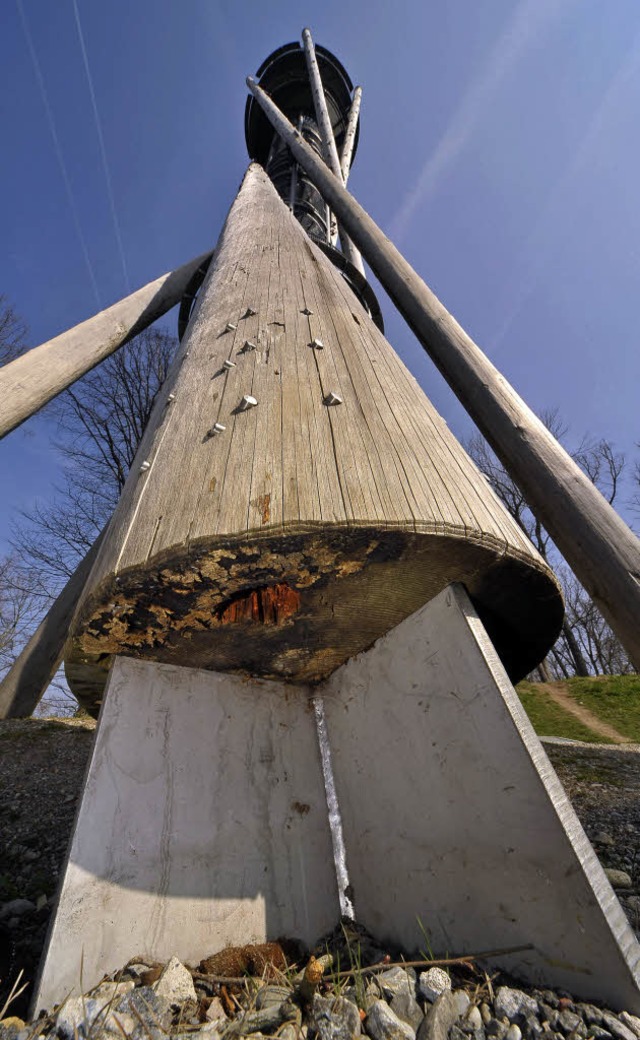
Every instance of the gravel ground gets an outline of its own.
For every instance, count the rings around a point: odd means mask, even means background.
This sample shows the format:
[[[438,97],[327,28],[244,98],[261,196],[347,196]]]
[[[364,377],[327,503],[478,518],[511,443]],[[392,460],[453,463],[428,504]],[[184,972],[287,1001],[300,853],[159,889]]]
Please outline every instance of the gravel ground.
[[[92,743],[95,724],[92,720],[28,720],[0,721],[0,998],[21,967],[29,980],[34,977],[45,940],[48,923]],[[604,866],[628,872],[633,886],[618,893],[633,927],[640,929],[640,756],[637,750],[620,747],[553,744],[547,744],[547,751]],[[30,906],[17,915],[2,913],[7,903],[17,899],[27,900]],[[25,1011],[27,994],[13,1008],[14,1015]]]

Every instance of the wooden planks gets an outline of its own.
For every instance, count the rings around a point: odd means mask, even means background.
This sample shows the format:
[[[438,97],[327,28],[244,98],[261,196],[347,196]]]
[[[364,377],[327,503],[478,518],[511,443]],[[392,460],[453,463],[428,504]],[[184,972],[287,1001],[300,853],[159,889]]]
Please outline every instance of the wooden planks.
[[[520,655],[523,666],[555,635],[561,608],[557,588],[547,570],[331,263],[304,233],[259,166],[251,166],[228,217],[193,318],[156,407],[74,625],[73,661],[89,665],[101,654],[122,652],[201,667],[257,669],[263,674],[315,680],[396,623],[452,580],[463,580],[481,596],[486,574],[504,566],[503,625],[523,628]],[[280,624],[228,623],[230,618],[255,618],[242,599],[275,586],[298,605]],[[536,600],[542,588],[551,605],[545,616],[535,619]],[[517,588],[510,562],[518,561],[530,590]],[[252,395],[259,403],[246,411],[239,408],[243,395]],[[326,404],[331,392],[343,399],[339,405]],[[226,429],[211,436],[215,421]]]

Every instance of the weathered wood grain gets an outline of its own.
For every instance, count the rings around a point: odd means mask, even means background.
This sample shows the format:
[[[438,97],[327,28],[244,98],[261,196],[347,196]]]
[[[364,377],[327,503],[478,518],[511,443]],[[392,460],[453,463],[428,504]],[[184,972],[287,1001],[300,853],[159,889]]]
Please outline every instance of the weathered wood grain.
[[[532,509],[627,650],[636,667],[640,668],[640,541],[448,311],[371,218],[300,137],[265,92],[250,79],[247,84],[272,123],[347,230],[415,334],[522,491]]]
[[[316,680],[368,645],[453,580],[463,580],[493,626],[494,636],[513,674],[528,670],[542,656],[559,629],[562,607],[554,579],[334,267],[306,235],[259,166],[251,166],[228,217],[194,315],[159,398],[73,626],[73,644],[68,655],[68,676],[89,692],[99,656],[120,653],[206,668],[237,669],[294,680]],[[270,610],[259,623],[255,604],[269,601],[270,594],[297,607],[276,623]],[[258,400],[256,408],[237,410],[244,393]],[[326,405],[329,392],[338,393],[343,404]],[[209,435],[214,421],[226,426],[221,434]]]
[[[210,253],[198,257],[176,270],[157,279],[112,306],[0,368],[0,437],[4,436],[42,408],[47,403],[179,303],[195,272],[210,257]]]

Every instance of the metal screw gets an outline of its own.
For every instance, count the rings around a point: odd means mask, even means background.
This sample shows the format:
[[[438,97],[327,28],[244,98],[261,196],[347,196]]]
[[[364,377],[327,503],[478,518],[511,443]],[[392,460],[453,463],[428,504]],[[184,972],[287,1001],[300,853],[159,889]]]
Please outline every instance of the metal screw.
[[[148,460],[144,460],[146,461],[143,461],[140,467],[140,471],[141,473],[146,471],[150,469],[151,464]]]
[[[308,316],[313,315],[314,312],[306,307],[300,312]]]
[[[224,432],[226,430],[226,426],[218,422],[216,422],[212,427],[210,433],[214,435]]]
[[[167,403],[169,403],[175,400],[175,395],[174,393],[170,393],[167,398]]]
[[[247,410],[257,405],[258,403],[256,398],[251,395],[244,395],[241,402],[239,406],[240,410]]]
[[[329,392],[324,399],[324,403],[329,406],[334,405],[338,405],[343,403],[342,398],[337,393],[333,392]]]
[[[310,345],[312,348],[319,349],[324,349],[324,344],[322,340],[318,338],[314,338]]]
[[[232,367],[236,367],[236,364],[230,360],[226,358],[223,362],[223,368],[228,370],[234,368]]]
[[[225,327],[225,331],[234,331],[237,329],[237,325],[231,322],[228,322]]]
[[[248,352],[256,350],[256,345],[252,341],[246,340],[243,345],[242,352]]]
[[[257,312],[250,307],[248,307],[243,317],[246,318],[257,315]]]

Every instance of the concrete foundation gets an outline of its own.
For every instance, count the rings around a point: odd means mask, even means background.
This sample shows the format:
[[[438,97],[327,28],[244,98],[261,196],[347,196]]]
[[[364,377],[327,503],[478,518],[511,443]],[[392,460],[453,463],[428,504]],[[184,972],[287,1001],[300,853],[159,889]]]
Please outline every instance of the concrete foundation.
[[[282,935],[298,936],[311,943],[337,923],[339,908],[315,723],[305,691],[281,684],[117,658],[109,679],[88,774],[34,1005],[36,1011],[98,982],[106,971],[116,970],[136,955],[161,960],[175,955],[191,964],[227,945],[262,941]]]
[[[435,951],[453,954],[532,943],[534,951],[491,960],[520,978],[564,988],[575,994],[603,1000],[614,1008],[640,1012],[640,948],[591,846],[462,586],[453,585],[362,654],[335,672],[323,688],[327,725],[346,843],[347,861],[358,920],[378,936],[391,938],[410,950],[426,946],[420,920]]]
[[[423,926],[435,951],[453,954],[531,943],[532,951],[491,961],[517,975],[640,1014],[640,947],[462,586],[451,586],[365,652],[337,670],[314,694],[323,697],[356,917],[378,937],[391,939],[410,950],[425,946]],[[178,957],[191,964],[227,945],[291,936],[312,942],[337,923],[339,907],[321,767],[309,688],[117,658],[112,671],[33,1010],[49,1007],[135,956]]]

